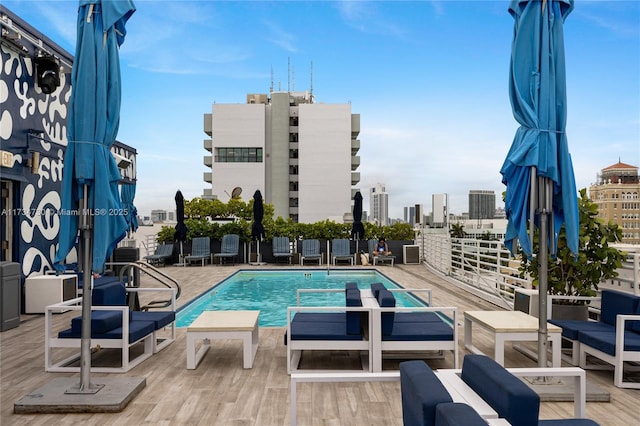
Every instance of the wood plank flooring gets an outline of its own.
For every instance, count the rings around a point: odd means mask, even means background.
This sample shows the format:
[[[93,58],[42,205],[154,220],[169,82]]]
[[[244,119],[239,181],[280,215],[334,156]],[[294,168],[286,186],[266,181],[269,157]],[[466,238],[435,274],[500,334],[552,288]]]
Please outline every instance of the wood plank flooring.
[[[289,425],[289,382],[286,370],[286,349],[283,343],[283,328],[260,328],[260,343],[253,369],[242,369],[242,347],[240,341],[213,341],[211,350],[195,371],[186,369],[186,331],[179,328],[175,343],[124,375],[134,377],[146,377],[146,388],[119,414],[59,414],[13,415],[14,402],[57,377],[78,377],[78,374],[44,373],[44,317],[40,315],[24,315],[20,327],[0,333],[0,425],[68,425],[81,423],[91,425]],[[321,384],[300,384],[298,390],[298,425],[402,425],[402,418],[399,383],[325,383]],[[406,288],[432,288],[434,305],[459,307],[460,357],[464,357],[462,314],[465,310],[494,310],[498,308],[458,288],[421,265],[397,265],[393,267],[379,265],[378,269]],[[609,371],[588,371],[588,380],[611,392],[611,402],[587,403],[587,415],[602,425],[640,425],[640,391],[619,389],[613,386],[613,373]],[[178,303],[183,305],[241,267],[239,266],[209,266],[166,267],[161,270],[178,280],[183,286],[183,294]],[[541,418],[572,417],[573,403],[545,403],[541,407]],[[505,350],[506,366],[536,367],[536,362],[507,346]],[[474,329],[474,341],[479,348],[490,353],[493,339],[480,329]],[[445,358],[427,361],[432,368],[451,368],[454,362],[448,353]],[[341,352],[327,354],[328,362],[348,363],[353,361]],[[70,314],[56,315],[56,322],[61,327],[69,322]],[[100,374],[91,374],[92,382],[99,383]],[[385,368],[392,368],[398,361],[386,361]],[[145,285],[152,285],[144,276]]]

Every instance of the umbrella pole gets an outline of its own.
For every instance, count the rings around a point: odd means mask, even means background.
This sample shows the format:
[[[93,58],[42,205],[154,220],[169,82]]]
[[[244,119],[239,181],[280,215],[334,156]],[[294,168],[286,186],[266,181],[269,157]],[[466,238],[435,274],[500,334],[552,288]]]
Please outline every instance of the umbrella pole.
[[[547,307],[548,275],[548,244],[550,232],[549,231],[549,216],[552,215],[552,183],[551,179],[544,177],[538,177],[539,201],[540,228],[539,239],[539,251],[538,255],[539,275],[539,314],[538,347],[538,365],[541,369],[547,367],[547,350],[548,346],[547,323],[548,312]]]
[[[81,345],[80,362],[80,381],[77,387],[71,387],[64,393],[71,394],[95,394],[105,385],[95,385],[91,384],[90,376],[91,366],[91,310],[93,279],[92,275],[93,237],[92,233],[93,227],[93,218],[89,210],[88,189],[88,185],[83,185],[83,198],[81,201],[81,209],[79,218],[79,228],[82,234],[82,256],[83,284],[82,307]]]

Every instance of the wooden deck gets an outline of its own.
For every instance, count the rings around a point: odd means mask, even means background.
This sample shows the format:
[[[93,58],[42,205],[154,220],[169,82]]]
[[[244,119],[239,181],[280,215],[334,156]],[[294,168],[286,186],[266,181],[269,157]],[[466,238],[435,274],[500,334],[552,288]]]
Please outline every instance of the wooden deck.
[[[57,377],[79,377],[79,374],[44,373],[44,315],[24,315],[20,327],[0,333],[0,368],[1,399],[0,425],[98,424],[103,425],[145,424],[234,425],[289,425],[289,378],[286,372],[286,350],[283,344],[283,328],[261,328],[259,349],[252,369],[244,370],[242,366],[242,344],[236,340],[213,342],[212,349],[196,370],[186,370],[186,329],[179,329],[176,342],[123,376],[146,377],[146,388],[119,414],[59,414],[13,415],[14,402]],[[298,425],[402,425],[399,383],[377,383],[301,384],[298,388]],[[495,306],[457,288],[421,265],[378,266],[385,274],[407,288],[433,288],[434,306],[458,306],[460,313],[466,310],[496,310]],[[609,390],[611,402],[588,402],[587,415],[602,425],[625,425],[640,424],[640,391],[619,389],[613,386],[613,373],[609,371],[588,371],[588,381]],[[166,267],[161,270],[178,279],[183,287],[183,294],[177,304],[184,304],[241,267],[209,266]],[[541,409],[541,418],[572,417],[573,402],[554,403],[544,402]],[[536,367],[536,362],[507,346],[505,350],[505,362],[508,367]],[[490,353],[493,339],[478,328],[474,333],[474,341],[479,348]],[[328,354],[317,362],[352,363],[351,357],[338,352]],[[432,368],[453,368],[452,356],[448,353],[445,358],[427,361]],[[460,321],[460,357],[464,356],[462,319]],[[55,320],[61,324],[68,324],[70,314],[61,314]],[[97,384],[103,375],[91,374],[92,382]],[[394,367],[394,361],[387,361],[386,368]]]

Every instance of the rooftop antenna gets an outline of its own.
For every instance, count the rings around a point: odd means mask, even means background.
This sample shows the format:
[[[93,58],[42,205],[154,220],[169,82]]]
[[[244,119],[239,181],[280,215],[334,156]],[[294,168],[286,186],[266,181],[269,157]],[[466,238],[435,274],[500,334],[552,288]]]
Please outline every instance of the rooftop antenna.
[[[311,99],[313,96],[313,61],[311,61],[310,66],[310,91]]]
[[[295,91],[295,65],[293,65],[291,69],[292,77],[292,83],[291,81],[292,87],[291,86],[292,91]]]
[[[291,72],[290,57],[288,57],[288,87],[287,85],[288,90],[286,91],[290,92],[291,90]]]
[[[273,65],[271,65],[270,80],[270,93],[273,93],[274,85],[274,78]]]

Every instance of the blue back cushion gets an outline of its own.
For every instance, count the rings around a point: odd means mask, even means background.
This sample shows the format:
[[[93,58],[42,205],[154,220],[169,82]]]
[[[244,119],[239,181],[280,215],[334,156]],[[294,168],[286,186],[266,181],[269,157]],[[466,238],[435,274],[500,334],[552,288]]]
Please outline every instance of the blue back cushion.
[[[487,422],[471,407],[464,403],[442,403],[437,405],[435,417],[435,426],[486,426]]]
[[[389,290],[385,289],[381,289],[378,294],[378,298],[377,298],[379,306],[385,308],[392,307],[396,307],[396,301],[394,296]],[[389,335],[392,333],[394,320],[394,312],[383,312],[381,315],[381,326],[383,335]]]
[[[92,304],[96,306],[122,306],[126,304],[126,290],[123,283],[116,281],[93,288],[92,294]]]
[[[354,335],[361,334],[362,327],[361,326],[361,311],[348,311],[346,314],[346,330],[347,334]],[[362,307],[362,302],[359,289],[350,289],[346,291],[346,307]]]
[[[640,333],[640,320],[638,321],[632,321],[631,330],[636,331],[634,332]],[[637,305],[636,311],[635,313],[636,315],[640,315],[640,300]]]
[[[611,290],[603,290],[602,295],[601,310],[602,314],[601,321],[614,326],[616,325],[616,316],[619,314],[632,314],[636,313],[639,298],[630,294]],[[635,322],[627,322],[626,329],[631,329],[631,327],[636,325]]]
[[[372,283],[370,287],[373,295],[377,300],[380,290],[386,289],[384,285],[381,283]]]
[[[428,365],[423,361],[407,361],[399,363],[400,371],[401,393],[403,424],[408,426],[423,425],[430,426],[435,424],[436,410],[437,405],[443,403],[451,403],[452,399],[449,393]]]
[[[358,289],[358,285],[357,282],[347,282],[345,285],[345,291],[356,289]]]
[[[513,375],[491,358],[483,355],[466,355],[464,359],[461,376],[464,382],[468,385],[499,414],[500,418],[505,418],[511,425],[526,426],[538,426],[540,399],[536,393],[517,377]]]

